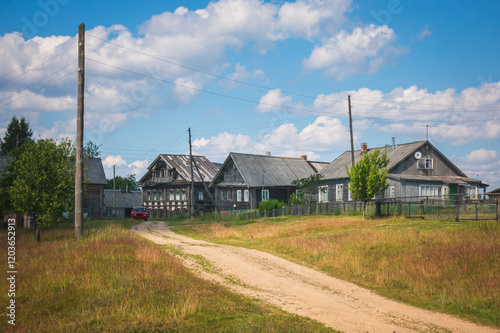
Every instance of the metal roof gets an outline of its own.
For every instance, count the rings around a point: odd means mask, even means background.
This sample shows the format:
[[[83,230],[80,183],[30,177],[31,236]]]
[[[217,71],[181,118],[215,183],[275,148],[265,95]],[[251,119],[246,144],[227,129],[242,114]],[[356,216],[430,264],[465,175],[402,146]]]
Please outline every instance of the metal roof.
[[[218,179],[220,185],[224,170],[229,161],[232,160],[242,177],[247,187],[255,187],[264,186],[268,187],[281,186],[291,186],[293,180],[304,178],[317,173],[315,167],[312,166],[313,163],[317,166],[321,165],[319,162],[312,162],[299,158],[294,158],[278,157],[262,155],[256,155],[231,152],[224,163],[211,185],[212,186]]]
[[[116,190],[116,208],[132,208],[135,206],[142,206],[142,191],[135,191],[123,192],[119,190]],[[113,191],[112,189],[104,189],[104,206],[109,208],[114,206]]]

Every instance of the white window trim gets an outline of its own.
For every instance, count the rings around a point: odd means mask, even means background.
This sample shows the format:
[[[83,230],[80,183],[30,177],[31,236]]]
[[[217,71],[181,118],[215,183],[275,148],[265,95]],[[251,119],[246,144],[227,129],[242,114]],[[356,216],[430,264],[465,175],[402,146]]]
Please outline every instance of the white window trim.
[[[261,190],[262,197],[262,201],[265,201],[269,200],[270,199],[269,190]],[[264,197],[266,197],[266,199],[264,200]]]
[[[433,168],[433,158],[421,158],[417,163],[417,168],[421,170],[432,170]],[[428,165],[428,162],[430,162],[430,165]]]
[[[318,189],[318,196],[319,202],[328,202],[328,186],[326,185],[322,186],[319,186]]]
[[[241,202],[242,200],[242,192],[241,190],[237,190],[237,202]]]
[[[344,184],[336,184],[336,201],[343,201],[343,194]],[[339,193],[339,188],[341,189],[340,192],[340,196]]]
[[[390,186],[389,191],[390,192],[389,195],[390,198],[395,198],[396,196],[396,187],[394,186]]]
[[[249,190],[247,189],[248,190],[244,190],[244,200],[245,202],[249,202]]]
[[[425,184],[419,186],[419,196],[423,196],[435,198],[440,198],[442,193],[441,194],[442,186],[438,185],[425,185]],[[423,188],[428,188],[426,189],[432,188],[438,191],[437,195],[431,195],[423,194],[422,191]]]

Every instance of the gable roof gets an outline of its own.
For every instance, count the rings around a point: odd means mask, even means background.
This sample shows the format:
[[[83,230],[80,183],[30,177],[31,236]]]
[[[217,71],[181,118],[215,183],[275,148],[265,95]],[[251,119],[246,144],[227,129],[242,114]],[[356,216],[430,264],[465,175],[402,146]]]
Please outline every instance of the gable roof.
[[[425,141],[418,141],[397,145],[393,150],[391,146],[378,147],[367,149],[366,154],[371,153],[378,150],[381,153],[386,153],[389,160],[388,168],[389,172],[393,169],[405,159],[426,144],[432,147],[449,165],[461,177],[468,177],[444,155],[428,141],[424,140]],[[346,151],[326,167],[322,171],[326,179],[331,179],[348,178],[345,166],[351,167],[352,162],[351,151]],[[362,159],[364,155],[360,153],[360,150],[354,151],[355,163]]]
[[[133,191],[125,192],[120,190],[116,190],[116,208],[132,208],[135,206],[142,206],[142,191]],[[112,189],[104,189],[104,206],[109,208],[114,206],[114,198]]]
[[[146,177],[160,160],[166,163],[167,167],[170,169],[175,169],[180,177],[185,181],[190,182],[191,180],[191,168],[189,155],[160,154],[150,165],[146,173],[139,181],[139,183],[143,182]],[[193,162],[197,165],[203,179],[203,181],[208,182],[212,181],[218,170],[216,166],[204,156],[193,155]],[[193,163],[193,178],[194,182],[202,182],[195,165]]]
[[[256,155],[231,152],[226,159],[222,167],[214,178],[210,186],[214,185],[216,181],[222,177],[225,169],[230,160],[233,161],[247,187],[254,187],[265,186],[269,187],[280,186],[292,186],[292,180],[304,178],[317,173],[317,167],[327,163],[316,162],[312,162],[299,158],[294,158],[278,157],[262,155]]]
[[[84,179],[90,184],[94,184],[103,185],[107,184],[107,182],[104,170],[102,163],[101,158],[89,158],[84,161]]]

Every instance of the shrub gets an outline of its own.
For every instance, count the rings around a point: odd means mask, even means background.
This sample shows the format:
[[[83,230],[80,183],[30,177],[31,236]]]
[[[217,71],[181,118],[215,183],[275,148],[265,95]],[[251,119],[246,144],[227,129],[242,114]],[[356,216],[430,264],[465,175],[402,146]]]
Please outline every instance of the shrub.
[[[285,203],[280,201],[276,199],[270,199],[265,201],[264,201],[259,204],[259,211],[268,211],[276,209],[280,209],[285,206]]]

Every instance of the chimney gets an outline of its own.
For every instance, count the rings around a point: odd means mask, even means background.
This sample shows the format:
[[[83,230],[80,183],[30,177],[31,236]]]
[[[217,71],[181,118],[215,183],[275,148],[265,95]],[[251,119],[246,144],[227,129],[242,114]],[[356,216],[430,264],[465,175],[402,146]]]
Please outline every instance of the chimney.
[[[301,155],[301,157],[300,158],[304,160],[307,160],[307,155]]]
[[[367,143],[361,143],[361,147],[360,154],[364,154],[367,150]]]
[[[396,147],[395,141],[395,137],[392,137],[392,146],[391,150],[395,149]]]

